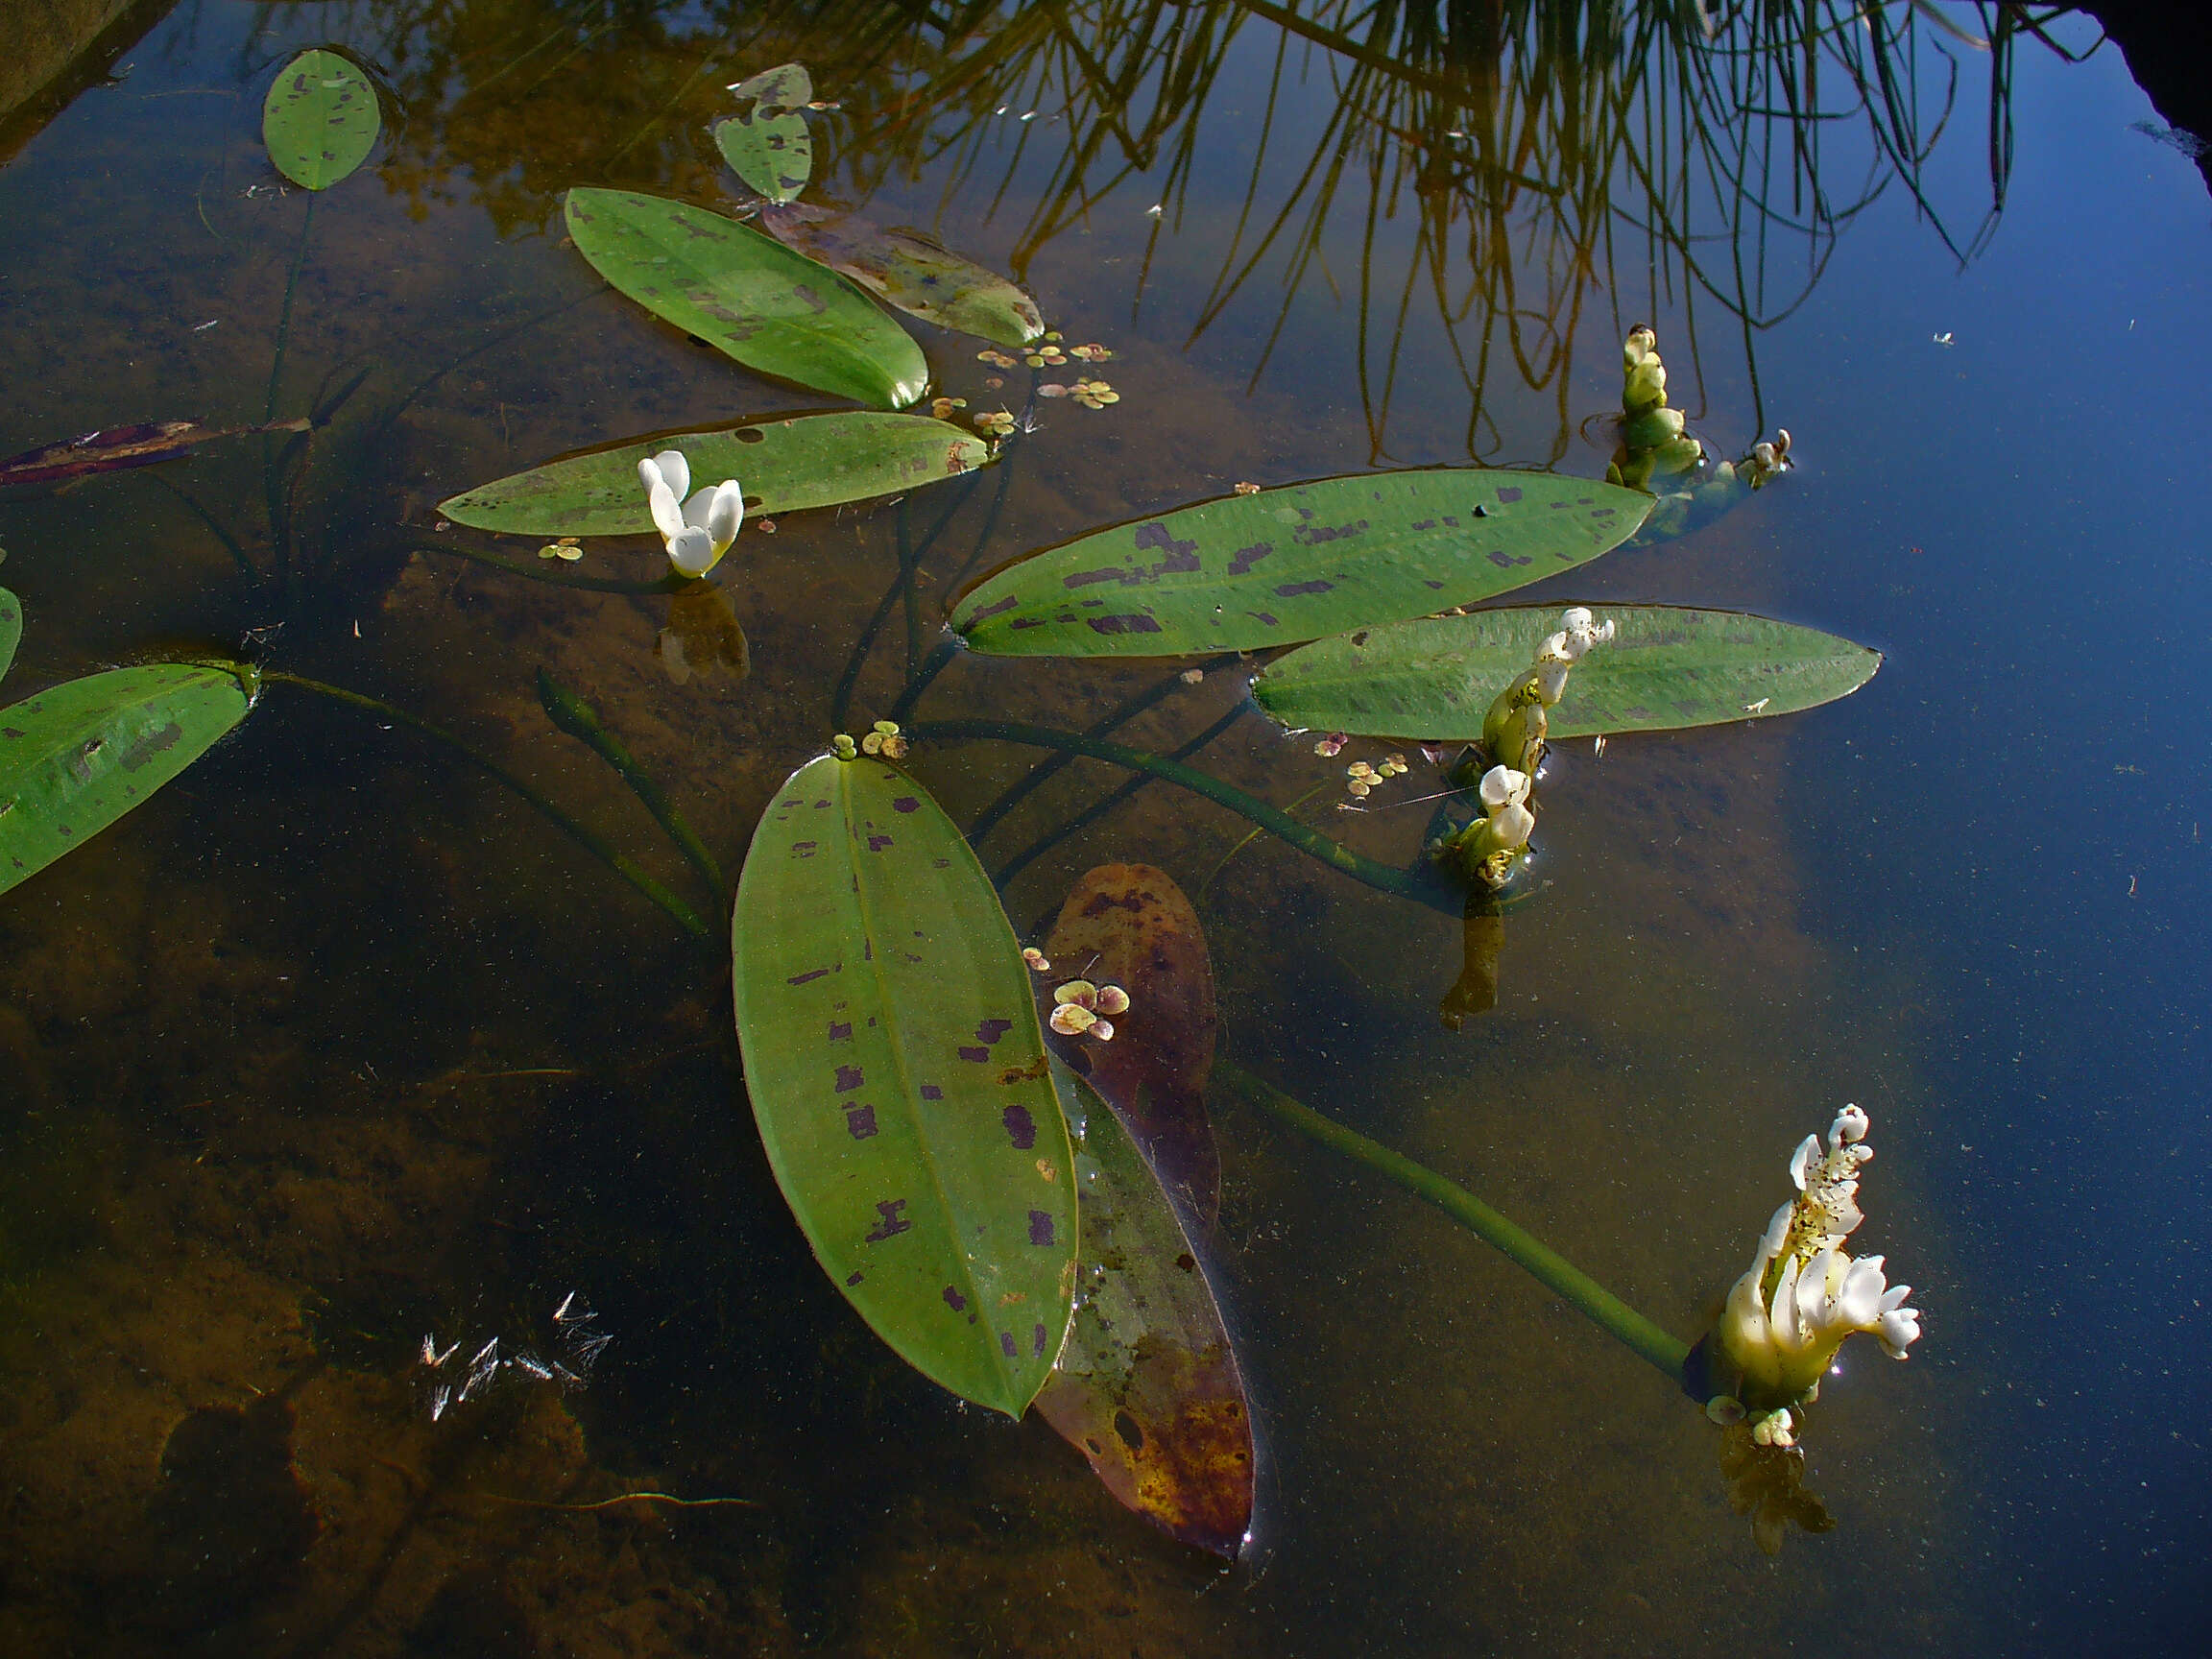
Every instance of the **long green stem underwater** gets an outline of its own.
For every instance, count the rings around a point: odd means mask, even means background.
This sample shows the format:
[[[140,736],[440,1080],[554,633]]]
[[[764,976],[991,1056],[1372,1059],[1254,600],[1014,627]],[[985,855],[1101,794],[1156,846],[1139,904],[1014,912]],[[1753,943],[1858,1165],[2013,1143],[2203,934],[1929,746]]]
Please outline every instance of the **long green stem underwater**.
[[[1456,915],[1463,909],[1464,897],[1426,870],[1403,871],[1359,854],[1243,791],[1187,765],[1123,745],[1022,722],[963,719],[926,723],[906,733],[916,742],[977,739],[1016,743],[1069,752],[1148,774],[1194,792],[1249,820],[1303,853],[1377,890]]]
[[[720,865],[679,809],[620,741],[606,730],[594,707],[541,666],[537,673],[541,702],[558,728],[587,744],[620,776],[713,891],[718,906],[726,904],[730,894]]]
[[[1680,1387],[1690,1348],[1491,1207],[1443,1176],[1309,1107],[1229,1061],[1217,1059],[1212,1074],[1298,1132],[1347,1155],[1439,1209],[1496,1248]]]
[[[436,741],[509,788],[660,907],[695,938],[710,937],[709,926],[685,902],[547,797],[451,733],[392,705],[345,688],[281,671],[266,671],[264,681],[292,685],[417,732]]]

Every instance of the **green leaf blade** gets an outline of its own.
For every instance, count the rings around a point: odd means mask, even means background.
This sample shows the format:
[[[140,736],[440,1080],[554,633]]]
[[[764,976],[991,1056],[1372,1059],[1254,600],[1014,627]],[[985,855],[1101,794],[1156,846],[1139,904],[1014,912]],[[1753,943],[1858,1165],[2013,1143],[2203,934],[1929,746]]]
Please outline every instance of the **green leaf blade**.
[[[1347,476],[1223,498],[1093,534],[1030,556],[984,579],[955,602],[954,627],[972,648],[987,654],[1031,656],[1171,656],[1291,644],[1367,625],[1394,622],[1496,595],[1595,559],[1633,534],[1650,508],[1650,496],[1613,486],[1544,474],[1454,468]]]
[[[895,409],[914,403],[927,387],[927,366],[914,340],[854,284],[747,226],[684,203],[624,191],[580,187],[569,190],[565,208],[567,230],[582,254],[613,286],[670,324],[707,341],[741,364],[764,373],[860,402]]]
[[[694,479],[704,486],[733,476],[742,484],[748,515],[776,515],[869,499],[962,475],[992,459],[988,443],[931,417],[867,411],[847,411],[761,421],[716,431],[683,433],[561,460],[469,490],[440,504],[440,513],[454,522],[488,531],[544,536],[640,535],[653,529],[637,461],[672,447],[685,453]]]
[[[170,781],[243,719],[252,705],[252,670],[198,664],[163,663],[104,672],[66,683],[0,710],[0,893],[4,893],[126,814]]]
[[[21,637],[22,611],[20,602],[14,594],[6,589],[0,589],[0,678],[4,678],[15,656]]]
[[[1683,729],[1796,712],[1850,694],[1874,676],[1882,654],[1820,631],[1743,613],[1656,606],[1599,606],[1593,612],[1618,625],[1617,638],[1593,650],[1575,667],[1562,702],[1549,713],[1553,738]],[[1538,644],[1558,626],[1560,607],[1520,607],[1399,623],[1318,641],[1276,661],[1254,684],[1254,696],[1263,710],[1289,727],[1444,741],[1478,739],[1491,700],[1529,662]]]
[[[792,61],[757,73],[732,86],[730,90],[738,100],[755,99],[761,108],[794,109],[805,107],[813,100],[814,94],[810,75],[803,63]]]
[[[1074,1174],[1068,1127],[1048,1072],[1026,970],[991,884],[951,821],[909,777],[884,761],[823,757],[794,773],[763,814],[740,878],[733,930],[733,1001],[753,1109],[778,1182],[824,1268],[862,1317],[911,1365],[963,1398],[1019,1416],[1046,1381],[1070,1320],[1078,1237]]]
[[[311,191],[321,192],[343,180],[359,167],[373,147],[381,128],[376,90],[356,64],[334,53],[317,48],[301,54],[284,67],[265,96],[262,137],[272,161],[288,180]]]
[[[716,122],[711,131],[722,156],[752,191],[778,204],[795,202],[810,179],[812,156],[810,132],[804,115],[790,109],[771,114],[763,110]]]

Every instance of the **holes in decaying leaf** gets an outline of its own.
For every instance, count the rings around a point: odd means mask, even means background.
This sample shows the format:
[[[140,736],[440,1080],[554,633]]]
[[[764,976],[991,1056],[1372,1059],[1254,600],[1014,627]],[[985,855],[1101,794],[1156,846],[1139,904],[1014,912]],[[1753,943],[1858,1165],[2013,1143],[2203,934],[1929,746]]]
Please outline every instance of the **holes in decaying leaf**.
[[[1114,1426],[1118,1434],[1132,1452],[1142,1451],[1145,1438],[1142,1429],[1126,1410],[1118,1410],[1115,1415]]]
[[[764,434],[756,428],[739,428],[734,435],[739,443],[754,444],[764,442]]]

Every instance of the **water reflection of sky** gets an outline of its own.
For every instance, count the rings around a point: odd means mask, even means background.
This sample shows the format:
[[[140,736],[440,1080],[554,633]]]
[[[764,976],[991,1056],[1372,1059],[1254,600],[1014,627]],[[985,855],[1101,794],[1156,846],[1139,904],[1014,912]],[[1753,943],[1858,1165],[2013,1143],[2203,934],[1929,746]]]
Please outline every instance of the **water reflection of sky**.
[[[1757,402],[1742,342],[1712,298],[1650,274],[1627,229],[1586,275],[1526,197],[1498,228],[1524,339],[1497,344],[1478,404],[1418,282],[1384,423],[1376,404],[1396,302],[1377,300],[1358,349],[1366,147],[1288,301],[1275,257],[1205,327],[1278,64],[1276,32],[1241,15],[1181,176],[1173,142],[1031,245],[1059,173],[1056,134],[1024,139],[982,80],[909,145],[888,72],[851,91],[850,128],[883,135],[827,163],[840,188],[1024,274],[1072,338],[1113,342],[1118,414],[1052,410],[1010,501],[1001,554],[1152,504],[1393,459],[1602,465],[1572,433],[1613,397],[1620,325],[1648,314],[1723,443],[1789,423],[1802,469],[1703,538],[1608,561],[1579,593],[1754,607],[1880,645],[1884,672],[1847,704],[1775,726],[1563,756],[1547,854],[1557,888],[1511,931],[1506,1008],[1454,1038],[1434,1026],[1458,931],[1248,854],[1208,908],[1237,1051],[1460,1176],[1686,1334],[1741,1264],[1795,1138],[1849,1094],[1877,1113],[1868,1236],[1922,1291],[1930,1334],[1906,1368],[1856,1352],[1821,1416],[1814,1477],[1845,1527],[1765,1565],[1719,1503],[1704,1425],[1462,1236],[1231,1112],[1228,1266],[1273,1445],[1261,1572],[1180,1607],[1205,1581],[1068,1478],[1060,1447],[963,1418],[862,1355],[771,1208],[719,1232],[669,1194],[605,1196],[598,1171],[664,1160],[683,1141],[593,1120],[624,1097],[569,1100],[503,1174],[570,1233],[508,1263],[620,1275],[598,1300],[621,1333],[675,1318],[685,1340],[618,1342],[584,1412],[605,1446],[703,1476],[821,1483],[779,1512],[782,1542],[667,1565],[781,1585],[794,1627],[854,1636],[831,1585],[864,1552],[871,1609],[906,1604],[943,1553],[975,1597],[1040,1597],[1087,1653],[1100,1606],[1190,1651],[1677,1650],[1713,1629],[1757,1648],[1842,1641],[1948,1650],[2187,1645],[2204,1540],[2202,1067],[2206,543],[2196,507],[2209,205],[2187,158],[2129,129],[2150,110],[2109,50],[2078,67],[2025,50],[2015,65],[2016,157],[2003,223],[1963,272],[1894,183],[1843,230],[1807,305],[1757,335]],[[253,316],[278,292],[286,228],[248,222],[252,97],[205,99],[295,36],[386,27],[386,12],[301,8],[246,49],[246,12],[184,8],[138,52],[133,81],[85,97],[0,178],[8,220],[54,227],[49,247],[13,252],[12,382],[42,387],[5,417],[12,449],[75,426],[258,399]],[[381,332],[422,357],[579,290],[538,219],[568,180],[717,193],[693,115],[715,105],[697,44],[726,22],[707,7],[639,14],[492,6],[461,38],[390,57],[424,103],[392,143],[388,199],[330,203],[309,318],[335,352]],[[236,822],[227,864],[190,867],[281,936],[318,901],[376,926],[371,970],[338,937],[313,936],[345,1057],[442,1064],[468,1020],[410,1016],[399,979],[481,991],[503,1033],[573,1019],[632,1059],[667,1046],[619,958],[637,919],[491,863],[476,881],[543,908],[542,934],[476,939],[360,869],[378,836],[349,792],[373,769],[440,824],[439,785],[303,720],[299,781],[241,742],[222,778],[338,821],[322,836]],[[602,308],[455,382],[391,459],[416,503],[569,444],[786,399]],[[637,678],[610,709],[705,796],[709,830],[736,846],[766,781],[804,752],[883,551],[793,521],[742,579],[758,701],[683,702]],[[92,493],[22,510],[5,576],[58,626],[27,640],[24,672],[64,672],[133,637],[253,621],[180,572],[73,566],[52,549],[87,523],[120,545],[149,498]],[[514,666],[637,618],[499,600],[455,623],[415,584],[364,669],[399,700],[444,698],[488,740],[518,723]],[[1233,839],[1179,803],[1153,800],[1016,889],[1022,922],[1092,857],[1156,856],[1196,883]],[[1286,201],[1335,113],[1327,60],[1298,45],[1285,57],[1261,200]],[[1077,720],[1103,682],[965,663],[947,696]],[[988,1541],[1027,1522],[1118,1564],[1105,1586],[1030,1583]],[[1989,188],[1980,131],[1964,116],[1926,185],[1969,229]],[[908,50],[878,12],[763,26],[762,44],[827,61],[871,18],[883,52]],[[577,49],[525,98],[471,69],[559,24]],[[1285,782],[1302,757],[1241,727],[1214,763],[1257,787]],[[1370,267],[1403,284],[1420,234],[1409,184],[1375,230]],[[669,1083],[669,1113],[724,1114],[728,1076],[706,1061]],[[605,943],[609,961],[541,964],[517,936]],[[981,800],[984,761],[964,756],[929,774],[949,798]],[[1448,263],[1460,336],[1479,335],[1475,266]],[[960,391],[981,377],[961,342],[932,343],[932,365]],[[745,1153],[722,1146],[734,1212],[760,1201]],[[743,734],[737,758],[693,740],[709,717]],[[221,306],[228,332],[150,348]],[[317,893],[284,850],[364,889]],[[750,1291],[698,1255],[761,1262]],[[925,40],[909,82],[957,66]],[[469,860],[531,833],[465,837]],[[762,1330],[789,1301],[795,1347]]]

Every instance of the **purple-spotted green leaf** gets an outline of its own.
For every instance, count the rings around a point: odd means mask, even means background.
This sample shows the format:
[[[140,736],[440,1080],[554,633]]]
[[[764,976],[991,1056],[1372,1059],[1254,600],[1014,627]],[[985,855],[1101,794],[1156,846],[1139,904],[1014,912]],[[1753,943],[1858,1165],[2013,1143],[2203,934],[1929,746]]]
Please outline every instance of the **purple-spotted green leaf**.
[[[287,63],[271,86],[263,104],[263,138],[271,160],[288,180],[311,191],[324,191],[351,174],[369,155],[379,133],[380,118],[375,89],[357,65],[332,52],[317,49],[302,53]]]
[[[1071,1312],[1077,1244],[1076,1192],[1068,1126],[1051,1078],[1026,971],[990,881],[951,821],[913,779],[884,760],[822,757],[791,776],[760,819],[739,882],[733,931],[733,995],[748,1092],[775,1176],[817,1258],[856,1311],[910,1364],[965,1399],[1019,1416],[1034,1397],[1060,1352]]]
[[[20,602],[13,593],[5,589],[0,589],[0,678],[4,678],[14,658],[21,636],[22,612]]]
[[[1254,1494],[1253,1438],[1245,1391],[1214,1293],[1162,1187],[1119,1120],[1083,1085],[1056,1065],[1074,1133],[1082,1197],[1081,1294],[1066,1349],[1036,1404],[1040,1415],[1081,1453],[1115,1498],[1180,1540],[1235,1558],[1249,1528]]]
[[[1036,301],[1016,284],[949,250],[923,232],[903,228],[883,228],[857,215],[832,213],[810,205],[795,204],[767,208],[758,216],[762,228],[788,247],[852,278],[899,309],[935,325],[1019,349],[1041,337],[1046,328]]]
[[[66,683],[0,710],[0,894],[10,889],[136,807],[245,718],[258,690],[257,675],[248,665],[161,663],[102,672]]]
[[[764,107],[755,111],[717,122],[710,131],[724,158],[749,188],[776,204],[794,202],[809,180],[812,160],[811,138],[805,115],[795,110],[770,111]]]
[[[923,396],[928,373],[919,346],[877,303],[845,278],[749,227],[682,202],[623,191],[578,187],[567,192],[566,228],[580,252],[609,283],[657,315],[758,372],[868,404],[902,409]]]
[[[1780,715],[1815,707],[1849,694],[1874,676],[1882,654],[1816,630],[1737,613],[1638,605],[1597,605],[1593,613],[1617,624],[1617,638],[1594,648],[1575,666],[1548,724],[1552,738],[1678,729]],[[1560,607],[1518,607],[1375,627],[1316,642],[1281,658],[1258,678],[1253,693],[1263,709],[1290,727],[1446,741],[1479,739],[1490,702],[1530,662],[1537,645],[1559,625]]]
[[[1541,473],[1455,468],[1356,475],[1225,497],[1092,534],[1019,561],[977,583],[954,603],[954,627],[973,649],[991,654],[1033,656],[1162,656],[1265,648],[1413,617],[1489,597],[1579,565],[1619,544],[1638,528],[1652,503],[1648,495],[1613,486]]]
[[[490,531],[549,537],[644,534],[654,528],[636,467],[638,460],[672,447],[685,453],[693,479],[704,485],[733,476],[741,482],[748,515],[780,515],[900,493],[972,470],[991,459],[990,446],[979,438],[926,416],[850,411],[764,421],[725,430],[672,434],[561,460],[478,487],[442,502],[439,511],[452,521]]]

